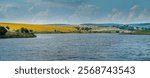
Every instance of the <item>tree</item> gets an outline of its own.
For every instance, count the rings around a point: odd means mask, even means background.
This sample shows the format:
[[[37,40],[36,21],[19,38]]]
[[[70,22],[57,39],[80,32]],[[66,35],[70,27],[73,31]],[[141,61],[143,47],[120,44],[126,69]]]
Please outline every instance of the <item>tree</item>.
[[[57,32],[57,30],[54,30],[54,32]]]
[[[24,33],[24,28],[19,29],[21,30],[21,33]]]
[[[6,27],[9,31],[10,28],[7,26]]]
[[[33,30],[29,30],[30,33],[33,33]]]
[[[83,28],[87,31],[91,30],[92,28],[87,27]]]
[[[28,28],[22,28],[20,29],[21,33],[32,33],[34,31],[30,30],[26,29]]]
[[[78,30],[80,30],[80,27],[73,27],[76,28]]]
[[[29,31],[26,27],[24,30],[25,33],[29,33]]]
[[[116,33],[119,33],[121,31],[117,30]]]
[[[4,27],[0,26],[0,35],[5,35],[7,33],[7,29]]]

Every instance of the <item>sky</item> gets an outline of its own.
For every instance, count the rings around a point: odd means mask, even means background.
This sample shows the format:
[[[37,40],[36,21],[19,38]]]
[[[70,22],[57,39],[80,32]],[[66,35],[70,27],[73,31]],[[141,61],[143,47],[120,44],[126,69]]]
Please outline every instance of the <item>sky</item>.
[[[10,22],[25,23],[29,23],[48,24],[72,24],[91,23],[143,23],[150,22],[150,4],[149,6],[150,0],[0,0],[0,22]]]

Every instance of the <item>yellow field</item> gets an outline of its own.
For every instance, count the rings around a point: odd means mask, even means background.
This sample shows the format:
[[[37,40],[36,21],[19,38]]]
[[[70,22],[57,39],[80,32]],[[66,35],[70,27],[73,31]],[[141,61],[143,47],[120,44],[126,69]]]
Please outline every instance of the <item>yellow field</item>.
[[[8,26],[10,29],[11,30],[15,30],[19,29],[23,27],[34,31],[35,32],[56,32],[54,31],[63,32],[74,32],[78,30],[76,29],[71,27],[63,26],[50,26],[46,25],[34,24],[25,24],[11,23],[0,23],[0,26],[4,26],[4,27]]]

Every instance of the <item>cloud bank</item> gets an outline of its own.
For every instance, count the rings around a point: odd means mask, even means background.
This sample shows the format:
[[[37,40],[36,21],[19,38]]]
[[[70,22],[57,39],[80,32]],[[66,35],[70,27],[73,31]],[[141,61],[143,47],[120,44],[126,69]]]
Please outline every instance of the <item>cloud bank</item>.
[[[15,22],[34,23],[90,23],[88,22],[95,23],[126,23],[145,22],[150,22],[150,5],[148,4],[150,1],[148,0],[143,0],[145,1],[139,0],[125,0],[121,1],[116,0],[112,1],[108,0],[8,0],[10,1],[1,0],[0,3],[0,21],[9,22]]]

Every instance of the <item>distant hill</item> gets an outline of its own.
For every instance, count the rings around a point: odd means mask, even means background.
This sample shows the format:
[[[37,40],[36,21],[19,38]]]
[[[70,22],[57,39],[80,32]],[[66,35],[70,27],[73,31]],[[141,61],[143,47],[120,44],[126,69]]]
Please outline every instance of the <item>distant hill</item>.
[[[112,23],[98,24],[90,23],[86,23],[84,24],[80,24],[80,25],[93,26],[107,27],[111,27],[116,26],[114,27],[118,26],[117,27],[121,26],[125,26],[138,27],[150,28],[150,23],[142,23],[128,24],[122,24]]]
[[[55,26],[65,26],[69,24],[46,24],[44,25]]]
[[[140,23],[136,24],[128,24],[131,25],[137,25],[141,26],[146,25],[150,25],[150,23]]]
[[[7,26],[11,29],[9,30],[17,30],[21,28],[26,28],[32,30],[34,31],[32,32],[42,32],[40,33],[45,32],[43,33],[48,32],[72,32],[77,31],[77,29],[72,27],[63,26],[49,25],[35,24],[28,24],[14,23],[0,23],[0,26],[8,27]]]
[[[124,24],[119,24],[111,23],[99,24],[90,23],[87,23],[83,24],[79,24],[82,25],[91,26],[95,26],[106,27],[110,27],[119,25],[123,25]]]
[[[140,23],[136,24],[127,24],[130,26],[139,27],[150,28],[150,23]]]

